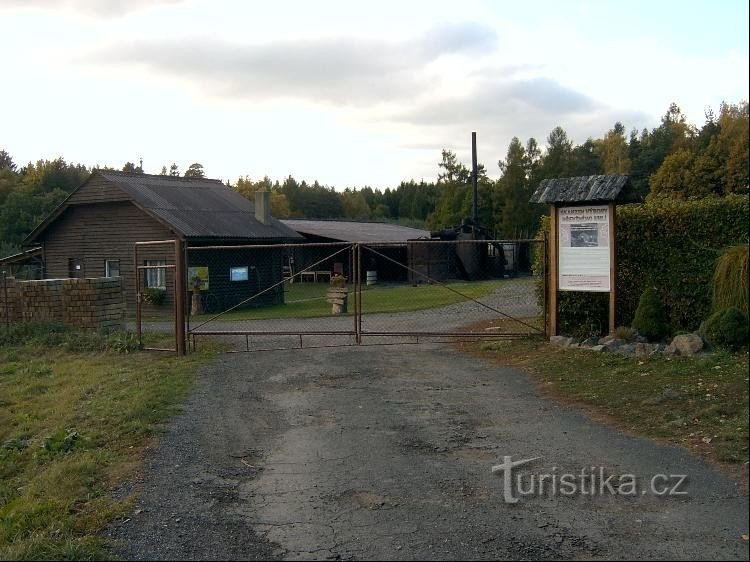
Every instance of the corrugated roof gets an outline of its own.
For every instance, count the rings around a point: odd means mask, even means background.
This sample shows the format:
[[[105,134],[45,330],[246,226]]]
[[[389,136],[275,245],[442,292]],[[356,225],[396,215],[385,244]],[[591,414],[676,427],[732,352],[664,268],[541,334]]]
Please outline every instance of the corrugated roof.
[[[273,217],[270,225],[264,225],[254,217],[254,204],[218,180],[199,178],[187,178],[141,174],[137,175],[110,171],[100,171],[95,173],[115,184],[139,205],[173,227],[188,238],[218,238],[275,240],[301,238],[297,233]]]
[[[536,203],[590,202],[597,201],[614,201],[619,197],[623,190],[629,183],[629,177],[625,175],[593,175],[579,177],[547,179],[541,181],[530,201]]]
[[[347,242],[404,242],[408,240],[422,238],[430,238],[430,233],[424,230],[398,225],[383,223],[348,221],[326,220],[290,219],[285,219],[280,222],[302,234],[312,235]]]

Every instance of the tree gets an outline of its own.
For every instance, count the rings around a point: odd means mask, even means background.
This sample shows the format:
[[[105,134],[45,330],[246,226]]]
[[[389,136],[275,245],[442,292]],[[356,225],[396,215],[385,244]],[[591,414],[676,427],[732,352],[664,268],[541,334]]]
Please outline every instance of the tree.
[[[136,164],[129,162],[125,162],[127,163],[123,166],[122,171],[125,172],[132,174],[143,174],[143,170],[138,166],[134,165]]]
[[[162,166],[161,170],[159,175],[166,176],[168,175],[168,172],[166,166]]]
[[[669,193],[690,196],[704,196],[708,194],[696,183],[693,168],[695,156],[691,150],[683,148],[666,157],[661,166],[650,178],[651,194]]]
[[[533,138],[528,141],[525,148],[516,136],[511,141],[505,159],[498,162],[502,175],[497,183],[498,199],[498,209],[496,227],[504,238],[525,238],[532,237],[538,229],[541,212],[540,207],[530,204],[530,199],[536,185],[536,180],[535,176],[539,158],[539,152],[536,142]]]
[[[600,158],[602,171],[606,174],[628,174],[631,167],[631,162],[629,156],[629,147],[624,135],[625,129],[623,125],[618,121],[611,130],[607,133],[603,139],[598,140],[594,143],[595,151]]]
[[[748,187],[750,183],[750,163],[748,157],[750,132],[749,128],[750,122],[749,117],[748,102],[744,102],[737,105],[721,104],[719,120],[719,132],[716,136],[716,146],[715,150],[718,154],[719,159],[724,161],[722,183],[724,193],[748,193]]]
[[[16,172],[16,166],[12,158],[9,153],[4,150],[0,150],[0,170],[8,169],[12,172]]]
[[[567,177],[571,175],[572,165],[572,143],[568,138],[567,134],[562,127],[556,126],[550,133],[547,139],[547,147],[540,168],[540,180],[547,178]]]
[[[347,188],[341,195],[343,213],[345,217],[355,219],[370,219],[372,212],[364,196],[361,191],[351,190]]]
[[[179,171],[178,167],[176,163],[172,163],[170,166],[169,171],[169,175],[173,177],[178,177],[179,175]]]
[[[738,105],[730,105],[722,103],[718,120],[711,111],[707,113],[706,123],[699,132],[694,133],[692,127],[680,122],[677,118],[671,116],[672,128],[677,127],[679,140],[679,130],[686,131],[683,136],[692,139],[689,146],[684,146],[681,141],[676,143],[677,148],[667,155],[658,168],[650,177],[651,193],[682,197],[704,197],[708,195],[724,195],[730,193],[747,193],[750,176],[748,172],[748,104],[745,102]],[[670,121],[665,116],[665,124]]]
[[[571,176],[586,176],[600,174],[603,172],[601,162],[601,157],[597,150],[596,140],[588,138],[584,143],[573,148],[572,153],[572,159],[570,172]]]
[[[199,178],[204,178],[205,176],[204,172],[203,165],[199,163],[192,163],[185,172],[184,177]]]
[[[267,176],[257,182],[255,182],[247,176],[238,178],[236,184],[230,187],[248,199],[254,201],[256,192],[261,191],[269,191],[271,194],[271,216],[278,218],[288,218],[290,215],[290,206],[287,198],[278,183],[273,184],[270,178]]]
[[[443,171],[438,173],[438,184],[457,185],[463,185],[468,184],[471,178],[470,172],[462,163],[458,162],[455,153],[447,149],[442,149],[442,160],[438,165]]]

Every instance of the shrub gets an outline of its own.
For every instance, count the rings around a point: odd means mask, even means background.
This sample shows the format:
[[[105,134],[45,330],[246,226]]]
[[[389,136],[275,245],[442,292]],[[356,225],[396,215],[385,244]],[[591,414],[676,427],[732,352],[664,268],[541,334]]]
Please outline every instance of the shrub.
[[[636,341],[636,337],[639,335],[636,329],[631,327],[623,326],[618,326],[614,332],[614,336],[627,342],[628,343],[632,343]]]
[[[707,342],[713,347],[735,351],[748,344],[748,336],[749,332],[748,323],[748,315],[737,307],[731,307],[716,312],[710,316],[705,325],[705,333]]]
[[[633,327],[637,329],[640,334],[650,340],[662,340],[669,334],[670,330],[666,318],[664,307],[655,289],[649,287],[641,296],[635,315],[633,322]]]
[[[166,296],[166,290],[159,288],[154,288],[150,287],[144,289],[143,294],[143,301],[147,303],[159,306],[163,304],[165,300]]]
[[[735,307],[748,314],[748,244],[728,247],[717,260],[713,279],[712,292],[713,310],[717,311]]]

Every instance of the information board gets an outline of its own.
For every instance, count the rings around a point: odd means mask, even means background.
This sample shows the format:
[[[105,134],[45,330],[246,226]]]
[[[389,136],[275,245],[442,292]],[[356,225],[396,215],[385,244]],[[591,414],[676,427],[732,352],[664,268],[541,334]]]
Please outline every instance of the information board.
[[[558,233],[559,249],[558,276],[559,290],[567,291],[610,292],[610,267],[611,263],[610,246],[610,208],[604,204],[594,206],[558,207]]]

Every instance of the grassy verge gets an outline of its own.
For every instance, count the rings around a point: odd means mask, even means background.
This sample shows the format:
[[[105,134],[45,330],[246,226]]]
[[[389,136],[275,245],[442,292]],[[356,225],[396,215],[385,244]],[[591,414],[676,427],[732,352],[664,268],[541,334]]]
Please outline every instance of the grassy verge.
[[[128,334],[101,339],[89,334],[68,332],[54,327],[47,330],[38,328],[24,337],[14,334],[12,343],[0,332],[0,559],[95,559],[108,557],[106,542],[100,533],[110,522],[128,511],[133,499],[115,499],[111,493],[112,487],[131,475],[140,462],[142,447],[178,409],[194,382],[197,368],[214,355],[208,350],[182,359],[169,354],[136,352],[122,353],[115,349],[130,350]],[[39,340],[49,340],[48,345],[39,345]]]
[[[362,304],[364,313],[379,313],[413,311],[441,307],[467,300],[454,290],[472,298],[483,297],[504,286],[510,287],[514,284],[528,280],[490,280],[474,282],[457,282],[445,284],[448,288],[438,285],[379,284],[371,286],[363,286]],[[293,283],[285,286],[285,304],[272,306],[240,309],[221,315],[222,320],[249,320],[279,318],[309,318],[331,316],[331,306],[326,300],[326,292],[329,287],[327,283]],[[198,323],[211,317],[210,313],[190,318],[192,323]]]
[[[731,467],[747,467],[748,455],[748,354],[714,353],[698,359],[657,357],[645,359],[637,359],[582,350],[556,348],[539,341],[500,341],[474,344],[471,349],[504,364],[523,368],[539,380],[544,393],[567,402],[582,406],[591,416],[611,423],[627,431],[663,440],[686,447],[712,461]]]

